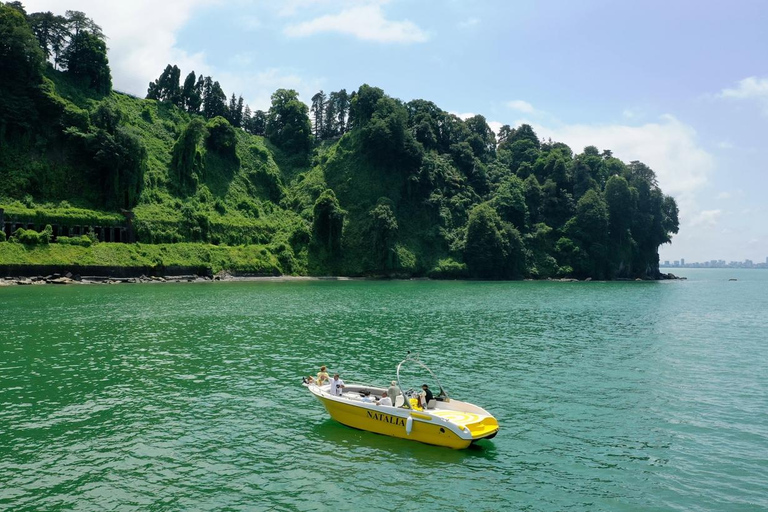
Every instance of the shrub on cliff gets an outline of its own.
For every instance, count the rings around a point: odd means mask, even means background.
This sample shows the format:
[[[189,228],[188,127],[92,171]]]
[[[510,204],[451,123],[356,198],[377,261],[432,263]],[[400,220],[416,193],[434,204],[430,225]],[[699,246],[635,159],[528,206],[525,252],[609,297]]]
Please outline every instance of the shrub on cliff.
[[[49,243],[52,236],[52,229],[51,225],[47,225],[43,231],[39,232],[22,228],[17,229],[12,238],[13,241],[27,245],[46,245]]]

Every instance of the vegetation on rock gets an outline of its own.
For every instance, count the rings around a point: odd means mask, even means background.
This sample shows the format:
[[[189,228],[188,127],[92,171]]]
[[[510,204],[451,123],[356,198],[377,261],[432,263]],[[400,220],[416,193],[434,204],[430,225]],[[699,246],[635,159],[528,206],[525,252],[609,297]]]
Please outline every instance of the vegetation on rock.
[[[85,255],[123,266],[152,260],[152,256],[137,257],[137,247],[149,254],[157,248],[186,247],[212,267],[288,273],[502,279],[565,277],[608,279],[658,276],[658,249],[678,231],[677,203],[659,189],[654,172],[640,161],[626,163],[590,145],[577,154],[565,144],[540,139],[529,125],[505,126],[496,135],[482,115],[463,120],[426,100],[401,101],[366,83],[353,92],[317,92],[308,108],[293,89],[275,91],[269,111],[254,111],[233,93],[229,99],[215,79],[189,72],[182,82],[182,70],[170,63],[148,88],[146,100],[112,91],[103,32],[81,12],[27,14],[19,2],[0,4],[0,152],[0,204],[8,218],[36,225],[118,226],[129,210],[139,246],[112,250],[76,237],[55,237],[49,253],[53,262]],[[3,249],[4,262],[44,261],[43,242],[14,244],[39,248],[32,252]],[[33,240],[25,230],[12,238]]]

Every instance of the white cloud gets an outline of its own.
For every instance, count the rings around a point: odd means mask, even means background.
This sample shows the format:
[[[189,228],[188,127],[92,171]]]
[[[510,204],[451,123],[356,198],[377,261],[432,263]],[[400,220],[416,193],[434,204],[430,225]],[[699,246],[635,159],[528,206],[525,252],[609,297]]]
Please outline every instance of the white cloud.
[[[471,28],[476,26],[480,23],[480,19],[475,17],[471,17],[466,20],[463,21],[458,23],[458,27],[464,29]]]
[[[273,3],[267,2],[268,5],[277,8],[277,13],[279,16],[288,17],[296,15],[299,12],[304,11],[310,8],[323,5],[328,6],[338,6],[338,0],[281,0],[283,1]]]
[[[296,89],[306,104],[313,94],[322,87],[321,80],[302,78],[296,70],[272,68],[256,73],[243,72],[254,63],[256,53],[247,51],[236,54],[228,60],[239,72],[225,72],[219,67],[209,64],[204,53],[190,54],[176,46],[176,34],[187,22],[197,9],[212,5],[222,0],[168,0],[161,2],[146,0],[108,3],[101,0],[71,0],[66,9],[81,10],[101,26],[107,36],[108,54],[115,89],[142,97],[146,94],[148,83],[159,76],[167,64],[176,64],[182,71],[181,81],[190,71],[211,76],[220,82],[228,96],[234,93],[242,95],[252,109],[269,109],[271,94],[278,88]],[[51,10],[58,14],[63,14],[58,0],[29,0],[25,2],[28,12]],[[244,17],[239,23],[255,28],[258,22],[256,18]],[[318,0],[305,0],[305,3],[318,3]]]
[[[294,70],[279,68],[272,68],[256,73],[244,73],[238,70],[237,74],[229,73],[219,73],[222,78],[222,83],[226,83],[233,90],[243,95],[246,103],[254,110],[268,110],[271,104],[271,95],[279,88],[296,90],[299,94],[299,99],[308,105],[312,96],[323,87],[323,81],[319,79],[305,79]]]
[[[305,37],[324,32],[333,32],[351,35],[361,40],[388,43],[412,43],[425,42],[428,38],[427,34],[410,20],[392,21],[385,18],[381,5],[377,3],[349,7],[336,14],[323,15],[310,21],[290,25],[285,28],[284,33],[291,37]]]
[[[506,106],[512,109],[528,114],[532,114],[536,112],[533,106],[529,103],[525,101],[521,100],[514,100],[506,103]]]
[[[645,117],[645,112],[643,108],[637,107],[627,108],[622,111],[622,115],[624,118],[637,121],[639,119]]]
[[[531,125],[539,136],[567,144],[576,153],[580,153],[587,145],[593,145],[602,150],[610,149],[616,157],[626,162],[638,160],[646,164],[656,173],[660,187],[665,194],[675,197],[679,207],[681,225],[689,225],[697,218],[694,212],[701,210],[696,195],[708,182],[715,167],[715,158],[698,144],[695,129],[666,114],[656,123],[648,123],[637,126],[619,124],[603,125],[563,125],[553,128],[522,120],[514,122],[516,127],[525,122]]]
[[[466,120],[477,115],[477,114],[469,112],[468,113],[464,113],[448,112],[456,116],[463,120]]]
[[[500,130],[503,125],[501,122],[495,121],[486,121],[489,126],[497,136]]]
[[[586,146],[593,145],[601,149],[610,149],[615,156],[627,162],[639,159],[654,170],[665,193],[675,196],[689,195],[706,184],[714,168],[714,157],[698,145],[695,129],[666,114],[658,123],[648,123],[638,126],[617,124],[607,125],[588,125],[584,124],[564,125],[554,128],[532,124],[539,136],[563,142],[570,146],[576,153],[580,153]]]
[[[743,189],[737,189],[730,191],[723,191],[717,194],[717,199],[725,200],[734,199],[742,199],[747,195]]]
[[[169,63],[177,64],[185,74],[191,71],[211,73],[203,53],[190,54],[176,46],[176,33],[189,19],[193,11],[203,6],[215,4],[218,0],[168,0],[161,2],[153,0],[134,0],[130,2],[105,2],[101,0],[70,0],[64,8],[59,0],[26,0],[24,4],[28,12],[49,11],[63,15],[65,9],[83,11],[99,25],[107,36],[108,54],[115,89],[144,97],[149,81],[155,79]]]
[[[721,97],[726,97],[742,99],[751,98],[768,98],[768,78],[748,77],[738,82],[738,87],[731,89],[724,89],[720,94]]]
[[[262,28],[263,24],[261,18],[251,15],[246,15],[238,18],[238,23],[244,30],[249,31],[256,31]]]
[[[703,210],[695,214],[690,221],[689,224],[692,227],[698,226],[713,227],[717,224],[723,212],[718,209],[713,210]]]
[[[721,98],[740,100],[755,100],[762,104],[764,114],[768,115],[768,78],[760,78],[752,76],[739,81],[736,87],[723,89],[718,96]]]

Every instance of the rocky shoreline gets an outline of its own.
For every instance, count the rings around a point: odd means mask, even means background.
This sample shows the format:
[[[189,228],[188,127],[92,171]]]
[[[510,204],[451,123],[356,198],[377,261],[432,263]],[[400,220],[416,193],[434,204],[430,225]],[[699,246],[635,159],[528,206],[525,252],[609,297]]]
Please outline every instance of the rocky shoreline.
[[[103,285],[149,283],[177,283],[229,281],[288,281],[311,280],[333,280],[337,281],[358,280],[379,280],[387,278],[342,277],[336,276],[286,276],[264,275],[234,275],[224,271],[214,275],[197,275],[193,274],[183,275],[125,277],[103,276],[83,276],[68,272],[64,274],[56,273],[44,276],[20,277],[8,277],[0,278],[0,287],[9,286],[50,285]],[[590,278],[582,280],[571,278],[549,278],[543,281],[554,282],[589,282],[594,280]],[[658,280],[684,280],[688,278],[662,273]],[[630,279],[624,278],[615,281],[652,281],[655,279]],[[427,278],[411,278],[417,280],[422,280]]]
[[[188,275],[161,277],[153,276],[127,277],[93,276],[82,276],[81,275],[69,273],[63,274],[53,274],[45,276],[21,277],[7,277],[0,279],[0,286],[27,285],[38,285],[51,284],[55,285],[70,284],[110,284],[133,283],[153,283],[176,282],[203,282],[217,280],[216,276],[212,277],[208,276]]]

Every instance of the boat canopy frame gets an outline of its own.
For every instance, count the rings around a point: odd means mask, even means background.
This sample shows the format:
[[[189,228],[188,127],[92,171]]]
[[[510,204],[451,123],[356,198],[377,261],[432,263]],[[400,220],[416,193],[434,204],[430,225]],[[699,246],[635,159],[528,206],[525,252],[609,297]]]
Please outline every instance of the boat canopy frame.
[[[409,350],[406,358],[398,364],[396,371],[398,386],[402,395],[404,398],[404,405],[409,409],[413,409],[404,390],[403,390],[400,377],[400,370],[402,365],[406,363],[413,363],[421,367],[426,370],[437,383],[440,390],[438,396],[445,398],[449,398],[439,379],[435,373],[419,359],[418,354],[412,354]]]

